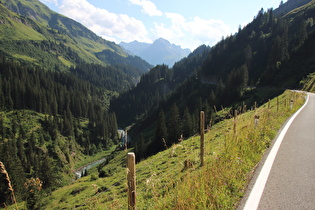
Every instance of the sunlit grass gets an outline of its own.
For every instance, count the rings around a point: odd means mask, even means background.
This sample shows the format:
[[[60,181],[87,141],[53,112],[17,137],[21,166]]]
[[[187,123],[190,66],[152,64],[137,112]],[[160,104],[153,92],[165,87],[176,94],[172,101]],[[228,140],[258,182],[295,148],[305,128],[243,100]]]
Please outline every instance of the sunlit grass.
[[[305,102],[304,94],[287,91],[282,95],[278,97],[279,104],[277,112],[277,99],[270,100],[270,109],[267,103],[256,109],[238,116],[236,120],[236,132],[233,131],[234,119],[227,119],[215,125],[205,136],[205,165],[200,168],[199,147],[200,136],[196,136],[174,145],[170,148],[141,162],[136,165],[137,172],[136,176],[137,188],[137,209],[235,209],[242,197],[255,168],[273,139],[284,122],[290,116]],[[103,170],[110,172],[108,177],[92,179],[98,174],[96,170],[91,171],[90,175],[74,182],[73,184],[55,191],[52,195],[42,200],[43,207],[55,209],[65,208],[100,209],[127,209],[126,161],[126,155],[128,151],[119,151],[115,157]],[[260,116],[259,122],[255,126],[254,119],[255,114]],[[292,98],[295,101],[291,110],[289,102]]]

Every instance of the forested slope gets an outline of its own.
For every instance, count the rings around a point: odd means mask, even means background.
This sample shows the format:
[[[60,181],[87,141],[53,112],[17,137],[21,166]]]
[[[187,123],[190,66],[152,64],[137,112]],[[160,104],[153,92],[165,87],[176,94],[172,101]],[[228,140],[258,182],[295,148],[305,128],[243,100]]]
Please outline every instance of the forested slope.
[[[76,163],[86,155],[92,155],[107,149],[118,142],[117,125],[115,113],[109,113],[106,108],[108,100],[107,94],[111,94],[110,87],[97,86],[68,73],[45,71],[39,68],[22,67],[17,62],[7,61],[3,55],[0,59],[0,105],[0,158],[4,163],[10,175],[15,192],[19,201],[28,197],[23,185],[27,178],[35,177],[41,179],[43,189],[48,192],[70,181],[74,176],[72,172]],[[10,202],[7,197],[2,197],[1,204]],[[1,194],[5,192],[5,186],[1,186]]]
[[[185,65],[179,65],[167,70],[162,66],[160,72],[167,72],[167,77],[163,75],[154,77],[158,71],[154,69],[142,78],[138,86],[142,90],[149,90],[160,83],[160,90],[167,90],[168,94],[158,98],[146,108],[146,101],[140,100],[144,93],[134,88],[116,100],[118,101],[128,98],[128,107],[136,106],[148,111],[141,115],[137,113],[137,109],[125,109],[126,103],[121,106],[112,102],[117,110],[121,110],[118,119],[119,123],[124,122],[122,116],[130,116],[134,113],[140,119],[130,132],[135,140],[134,145],[150,154],[158,151],[163,148],[161,139],[165,140],[168,145],[177,142],[181,134],[185,133],[184,138],[195,133],[197,129],[190,126],[190,122],[198,119],[198,110],[203,109],[206,113],[208,123],[212,117],[214,122],[218,120],[215,116],[216,109],[223,107],[246,103],[263,102],[268,97],[274,96],[287,88],[299,88],[301,79],[314,71],[313,56],[314,58],[313,46],[315,7],[315,0],[293,9],[285,15],[276,15],[273,9],[259,11],[254,20],[235,34],[225,38],[202,55],[201,63],[192,64],[189,69],[193,76],[185,74]],[[171,89],[167,81],[174,81],[174,75],[181,75],[181,70],[183,75],[187,76],[183,83],[176,83]],[[156,79],[148,83],[144,80],[151,76]],[[145,145],[139,145],[142,138],[146,139]],[[189,61],[189,57],[181,62]]]
[[[82,25],[68,18],[54,12],[37,0],[1,0],[0,5],[0,161],[4,164],[11,179],[11,183],[18,202],[25,200],[29,208],[33,209],[37,198],[32,187],[38,186],[43,189],[43,195],[72,181],[76,177],[73,173],[76,165],[92,155],[106,151],[119,143],[117,131],[118,127],[115,113],[107,111],[111,97],[129,89],[137,83],[141,75],[152,66],[138,57],[128,56],[117,44],[105,40],[99,37]],[[0,198],[0,208],[13,202],[12,195],[6,184],[6,178],[1,173]]]
[[[107,150],[114,145],[118,145],[117,127],[134,125],[128,133],[133,141],[128,146],[134,147],[138,160],[145,158],[197,133],[200,109],[205,111],[207,124],[215,123],[232,114],[225,107],[235,108],[239,105],[247,104],[248,108],[256,102],[261,103],[287,88],[312,87],[312,80],[309,74],[314,72],[315,0],[281,15],[277,14],[273,9],[259,11],[253,22],[242,28],[235,34],[222,39],[218,44],[212,47],[201,46],[186,58],[178,62],[171,68],[164,65],[157,66],[141,77],[140,82],[134,87],[139,78],[150,66],[136,57],[129,57],[115,44],[102,39],[76,22],[52,12],[37,0],[2,0],[0,4],[0,126],[0,158],[7,168],[18,201],[26,200],[30,208],[34,208],[38,198],[35,193],[36,186],[42,188],[41,195],[45,197],[53,190],[69,182],[74,178],[73,171],[76,164],[83,159],[98,152]],[[13,203],[10,190],[3,183],[0,188],[2,206]],[[29,184],[29,188],[24,188],[23,183]],[[2,173],[1,179],[6,180]]]

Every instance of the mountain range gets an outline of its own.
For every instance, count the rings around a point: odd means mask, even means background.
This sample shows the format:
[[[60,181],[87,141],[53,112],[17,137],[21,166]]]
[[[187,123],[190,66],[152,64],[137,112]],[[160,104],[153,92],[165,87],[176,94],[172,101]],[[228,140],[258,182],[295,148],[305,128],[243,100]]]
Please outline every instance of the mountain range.
[[[167,148],[173,148],[172,152],[160,153],[171,161],[186,167],[177,171],[182,175],[177,180],[187,177],[191,187],[202,186],[199,182],[190,183],[188,178],[194,174],[199,174],[199,167],[194,168],[196,155],[190,159],[173,160],[179,150],[188,151],[198,148],[195,144],[190,147],[176,146],[178,142],[195,135],[198,131],[200,109],[204,111],[207,123],[214,124],[232,116],[230,110],[236,110],[240,107],[260,105],[287,89],[314,88],[315,50],[315,0],[309,1],[289,0],[277,9],[260,10],[252,22],[234,34],[223,39],[212,47],[202,45],[189,54],[181,57],[172,65],[162,61],[156,61],[153,66],[138,56],[130,55],[121,46],[101,38],[79,23],[52,11],[38,0],[0,0],[0,158],[12,180],[9,186],[5,172],[0,175],[0,207],[5,207],[13,203],[11,186],[18,201],[29,209],[44,209],[53,206],[57,208],[97,208],[122,207],[115,197],[126,192],[124,179],[115,175],[117,171],[125,170],[125,149],[136,152],[137,160],[145,159],[149,160],[144,167],[152,165],[149,157]],[[152,188],[161,188],[161,194],[145,190],[149,199],[163,202],[164,196],[180,190],[175,182],[165,185],[156,174],[166,174],[167,180],[173,180],[161,159],[157,162],[159,173],[153,174],[147,173],[141,182]],[[134,54],[148,54],[151,59],[161,56],[152,52],[167,52],[166,48],[181,49],[162,38],[151,44],[133,42]],[[105,157],[106,161],[97,169],[93,169],[92,174],[74,182],[73,172],[87,163]],[[128,135],[132,141],[122,146],[117,132],[118,126],[128,129]],[[225,202],[226,194],[236,194],[232,182],[225,191],[223,200],[219,200],[216,207]],[[216,143],[216,138],[223,138],[228,127],[221,126],[225,131],[221,134],[214,134],[210,141]],[[53,191],[67,184],[60,197],[53,195]],[[207,205],[211,204],[210,194],[204,197]],[[115,160],[117,164],[107,167],[110,160]],[[215,159],[215,151],[211,150],[211,159]],[[114,177],[115,181],[108,183],[108,177]],[[276,132],[270,129],[263,129],[267,132]],[[158,178],[156,182],[152,182],[153,176]],[[93,184],[98,179],[99,187]],[[78,198],[83,194],[86,200]],[[187,171],[186,164],[190,165]]]
[[[168,41],[162,38],[158,38],[160,39],[155,40],[152,44],[135,41],[129,43],[123,42],[120,43],[120,47],[121,45],[125,50],[131,54],[137,55],[138,56],[145,60],[149,63],[155,65],[161,64],[165,64],[171,67],[176,62],[187,56],[190,52],[190,50],[188,49],[183,49],[179,46],[172,44]]]
[[[308,74],[313,72],[315,52],[311,46],[314,46],[315,24],[315,1],[305,1],[302,5],[296,0],[289,0],[277,9],[260,10],[253,21],[235,34],[224,39],[212,47],[201,47],[177,63],[171,69],[164,65],[157,66],[141,78],[140,84],[111,101],[111,109],[116,112],[118,122],[126,126],[136,121],[129,133],[133,138],[139,140],[133,144],[142,151],[143,157],[149,156],[165,148],[161,142],[161,138],[167,140],[166,147],[170,146],[177,141],[181,134],[188,137],[198,131],[196,127],[189,127],[187,121],[194,121],[198,119],[199,110],[205,110],[207,121],[217,122],[221,119],[214,117],[216,112],[215,107],[236,107],[240,104],[264,103],[267,97],[275,96],[288,88],[302,88],[303,80]],[[139,146],[141,137],[146,139],[146,145]],[[276,12],[290,10],[284,14]]]
[[[52,11],[46,6],[38,0],[17,0],[13,1],[9,0],[2,0],[0,6],[0,22],[1,20],[0,29],[1,33],[0,38],[1,43],[0,50],[8,56],[21,62],[26,64],[37,65],[49,70],[56,68],[64,70],[71,66],[75,66],[79,63],[90,63],[99,64],[104,66],[111,65],[127,65],[136,70],[133,75],[128,75],[134,77],[138,77],[149,70],[152,66],[138,57],[129,55],[118,45],[112,42],[103,39],[79,23],[71,19]],[[51,49],[44,48],[43,45],[49,45]]]

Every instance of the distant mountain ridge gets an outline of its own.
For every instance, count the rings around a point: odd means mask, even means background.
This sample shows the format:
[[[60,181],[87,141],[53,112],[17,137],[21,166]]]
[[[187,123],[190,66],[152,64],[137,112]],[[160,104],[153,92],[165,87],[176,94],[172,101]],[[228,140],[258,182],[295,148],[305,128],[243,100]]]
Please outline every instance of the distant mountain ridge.
[[[237,33],[222,40],[209,49],[203,47],[175,64],[173,68],[168,68],[163,65],[157,66],[147,74],[143,76],[137,86],[125,93],[120,95],[117,99],[111,101],[111,107],[117,114],[118,123],[128,125],[137,120],[128,134],[139,141],[133,144],[137,147],[141,143],[139,139],[143,138],[146,142],[146,149],[141,149],[147,153],[143,157],[152,155],[166,147],[160,143],[163,138],[170,145],[178,141],[182,133],[184,137],[198,132],[198,128],[192,127],[188,128],[189,123],[185,123],[181,127],[179,123],[175,123],[171,126],[175,118],[181,118],[184,123],[186,119],[197,122],[200,110],[205,110],[206,122],[216,122],[220,120],[216,115],[217,111],[216,107],[226,107],[244,104],[264,103],[268,97],[274,97],[285,89],[298,89],[303,82],[299,82],[310,73],[314,73],[315,43],[315,0],[296,5],[297,1],[292,0],[280,6],[280,10],[291,4],[289,11],[280,15],[276,14],[276,10],[270,9],[268,11],[260,10],[254,20]],[[172,135],[177,132],[176,136]],[[194,129],[196,130],[189,134]]]
[[[276,9],[275,12],[276,15],[284,15],[290,11],[291,11],[308,3],[312,1],[313,0],[288,0],[288,1],[282,4],[280,4],[279,8]]]
[[[171,66],[173,66],[175,62],[176,62],[187,56],[190,52],[190,50],[188,49],[183,49],[179,46],[174,44],[172,44],[167,40],[162,38],[158,38],[160,39],[155,40],[152,44],[135,41],[129,43],[123,42],[120,43],[120,47],[121,46],[127,51],[125,52],[131,53],[140,57],[145,60],[149,63],[155,65],[161,64],[165,64]]]
[[[0,51],[13,59],[17,59],[22,63],[40,66],[45,69],[51,70],[56,69],[66,70],[71,66],[75,66],[81,63],[99,64],[103,66],[112,65],[117,65],[117,60],[119,60],[119,64],[131,67],[134,71],[131,77],[138,77],[149,70],[152,66],[138,57],[129,55],[118,45],[113,42],[105,40],[81,24],[69,18],[59,14],[51,10],[38,0],[0,0],[0,43]]]

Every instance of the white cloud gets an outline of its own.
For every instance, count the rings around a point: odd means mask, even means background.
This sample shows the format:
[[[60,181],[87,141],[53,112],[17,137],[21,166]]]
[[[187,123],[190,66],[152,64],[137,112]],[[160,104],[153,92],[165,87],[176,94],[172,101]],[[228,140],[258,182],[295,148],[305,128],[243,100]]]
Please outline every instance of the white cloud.
[[[157,9],[156,5],[152,2],[148,0],[130,0],[130,2],[136,5],[138,5],[142,7],[142,11],[146,14],[148,14],[150,16],[161,16],[164,14],[159,10]]]
[[[195,17],[187,21],[182,15],[174,13],[166,13],[166,16],[171,22],[170,26],[166,26],[165,24],[155,23],[155,29],[153,29],[153,33],[155,33],[157,37],[162,37],[168,40],[173,43],[180,43],[182,47],[186,47],[192,50],[202,44],[213,45],[220,41],[222,37],[228,35],[231,31],[230,27],[221,20],[208,19],[203,19],[199,17]]]
[[[42,2],[46,4],[46,3],[55,4],[53,5],[58,6],[58,0],[39,0]]]
[[[63,14],[81,23],[94,32],[99,35],[108,40],[115,41],[117,42],[122,40],[127,41],[139,40],[140,41],[149,41],[146,37],[148,33],[142,21],[136,19],[125,14],[119,14],[111,13],[104,9],[97,8],[85,0],[63,0],[59,7],[59,11]]]

